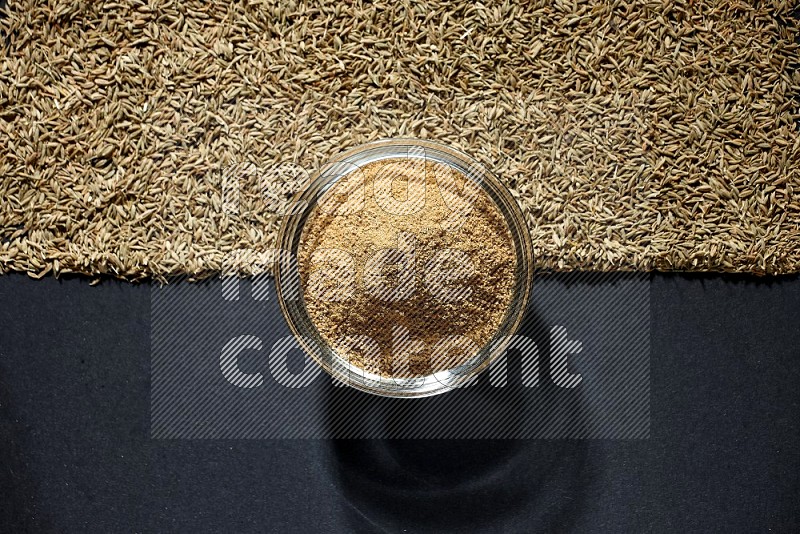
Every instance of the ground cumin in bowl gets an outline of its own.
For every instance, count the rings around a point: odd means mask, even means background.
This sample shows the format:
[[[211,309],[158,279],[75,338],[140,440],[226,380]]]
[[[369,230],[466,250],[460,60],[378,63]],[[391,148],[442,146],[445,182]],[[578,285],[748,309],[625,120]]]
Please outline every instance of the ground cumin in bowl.
[[[503,351],[519,323],[529,298],[532,264],[530,238],[519,208],[505,187],[472,159],[445,146],[417,140],[388,140],[365,145],[343,154],[324,167],[308,187],[294,200],[298,210],[285,218],[278,238],[284,259],[276,264],[275,277],[281,306],[290,327],[309,355],[334,377],[367,392],[395,396],[422,396],[448,391],[475,376]]]

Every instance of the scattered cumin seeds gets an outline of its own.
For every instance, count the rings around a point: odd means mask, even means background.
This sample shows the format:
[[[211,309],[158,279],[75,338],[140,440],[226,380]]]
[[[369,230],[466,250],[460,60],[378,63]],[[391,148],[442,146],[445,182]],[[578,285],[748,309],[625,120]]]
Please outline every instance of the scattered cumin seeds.
[[[0,24],[0,272],[108,274],[130,279],[187,273],[196,276],[219,272],[231,254],[243,250],[265,251],[273,246],[278,222],[273,204],[263,193],[302,183],[268,171],[277,163],[291,162],[311,171],[340,151],[377,138],[405,136],[436,140],[464,150],[493,170],[517,195],[529,221],[537,267],[553,269],[712,270],[776,274],[800,271],[800,170],[798,24],[789,1],[751,3],[728,0],[549,2],[375,3],[191,0],[88,2],[17,0],[5,3]],[[263,171],[240,175],[238,210],[224,210],[223,170],[244,161]],[[243,275],[259,267],[242,261],[237,267]]]

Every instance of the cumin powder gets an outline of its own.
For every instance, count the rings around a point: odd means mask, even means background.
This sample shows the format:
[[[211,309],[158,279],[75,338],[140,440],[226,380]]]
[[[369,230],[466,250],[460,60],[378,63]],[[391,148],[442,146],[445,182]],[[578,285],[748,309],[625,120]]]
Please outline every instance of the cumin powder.
[[[298,261],[301,285],[308,314],[323,339],[345,358],[362,369],[384,376],[407,377],[429,374],[464,363],[486,345],[503,322],[512,299],[516,261],[515,248],[505,219],[489,195],[456,169],[429,161],[397,158],[372,162],[346,173],[319,200],[306,221],[299,246]]]

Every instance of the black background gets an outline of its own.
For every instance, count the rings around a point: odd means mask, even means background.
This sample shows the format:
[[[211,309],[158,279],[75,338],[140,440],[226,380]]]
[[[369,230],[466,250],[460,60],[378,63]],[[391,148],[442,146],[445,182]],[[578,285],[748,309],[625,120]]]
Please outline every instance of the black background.
[[[0,279],[0,532],[25,531],[351,531],[656,531],[799,531],[800,519],[800,279],[710,275],[652,275],[651,439],[635,441],[544,440],[498,441],[153,440],[149,436],[150,368],[149,287],[107,280],[94,288],[83,278],[35,281],[14,273]]]

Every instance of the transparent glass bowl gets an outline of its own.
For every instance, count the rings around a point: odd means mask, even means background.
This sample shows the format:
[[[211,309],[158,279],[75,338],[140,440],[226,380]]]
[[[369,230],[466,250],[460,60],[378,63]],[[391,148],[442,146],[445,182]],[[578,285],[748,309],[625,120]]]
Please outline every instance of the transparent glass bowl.
[[[314,361],[333,377],[355,388],[369,393],[394,397],[419,397],[439,394],[464,385],[486,368],[494,358],[502,354],[519,326],[529,301],[531,291],[533,258],[530,235],[520,208],[506,187],[478,163],[463,153],[437,143],[413,139],[390,139],[369,143],[344,152],[328,163],[312,177],[310,185],[295,197],[292,205],[296,207],[291,214],[284,216],[278,236],[278,246],[281,252],[281,260],[275,263],[274,276],[279,302],[286,321],[299,343]],[[300,277],[297,259],[304,226],[319,200],[330,187],[353,169],[375,161],[410,157],[417,157],[447,165],[457,170],[487,193],[504,217],[512,238],[516,256],[515,280],[510,304],[503,320],[491,340],[463,364],[425,376],[411,378],[387,377],[370,373],[350,362],[335,351],[322,337],[308,314],[300,285]]]

